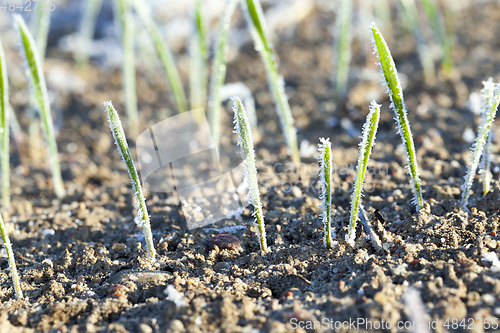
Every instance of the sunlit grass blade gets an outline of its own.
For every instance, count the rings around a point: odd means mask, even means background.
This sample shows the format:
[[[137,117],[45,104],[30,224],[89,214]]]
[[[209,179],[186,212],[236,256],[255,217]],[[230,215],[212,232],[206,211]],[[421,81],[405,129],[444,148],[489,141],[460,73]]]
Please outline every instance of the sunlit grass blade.
[[[0,231],[2,238],[4,247],[6,251],[7,256],[12,279],[14,287],[15,294],[17,299],[22,298],[23,294],[21,288],[20,281],[15,262],[14,255],[8,234],[7,233],[4,221],[0,213]]]
[[[4,209],[9,210],[10,208],[10,138],[9,134],[10,125],[9,118],[10,113],[9,110],[10,106],[9,101],[9,92],[7,68],[4,51],[0,39],[0,113],[1,147],[1,152],[0,163],[2,178],[2,200]]]
[[[207,94],[207,87],[208,73],[207,64],[208,50],[207,29],[201,0],[196,0],[195,3],[193,24],[194,32],[190,44],[190,107],[193,109],[205,106]]]
[[[137,219],[142,225],[148,253],[148,258],[151,262],[155,261],[156,252],[154,246],[149,216],[139,177],[132,158],[121,122],[117,112],[114,107],[111,101],[104,103],[108,117],[110,126],[118,151],[119,151],[126,166],[129,174],[136,199],[136,207],[138,211]]]
[[[332,179],[331,156],[331,144],[329,139],[320,138],[320,142],[318,145],[318,150],[320,154],[318,161],[320,168],[320,184],[321,186],[320,199],[322,203],[320,207],[322,211],[321,215],[323,221],[325,233],[324,234],[324,245],[327,249],[331,249],[333,244],[332,237],[332,231],[331,227],[332,221],[332,206],[331,202],[332,188]]]
[[[359,154],[357,168],[357,173],[354,190],[351,199],[351,208],[350,221],[348,231],[348,235],[346,235],[346,240],[350,245],[354,247],[354,244],[356,232],[356,226],[362,195],[362,191],[366,172],[372,148],[375,143],[375,139],[380,117],[380,107],[382,106],[373,101],[371,101],[370,110],[363,128],[362,140],[359,145]]]
[[[86,67],[88,63],[89,57],[89,50],[91,46],[94,32],[96,19],[101,9],[102,5],[102,0],[85,0],[85,7],[82,19],[79,30],[79,41],[78,50],[76,56],[76,64],[77,68],[82,69]]]
[[[492,136],[490,132],[486,141],[482,154],[481,163],[480,167],[483,172],[483,193],[485,196],[489,192],[491,180],[492,177],[490,168],[491,162],[491,140]],[[488,114],[491,110],[494,96],[495,85],[491,76],[488,80],[483,82],[482,96],[481,117],[481,123],[480,128],[484,126],[488,119]]]
[[[475,142],[472,147],[473,155],[466,174],[464,178],[465,181],[461,188],[462,190],[462,197],[460,205],[463,210],[467,209],[468,201],[470,195],[470,191],[473,183],[483,150],[488,139],[491,127],[495,118],[500,100],[500,83],[494,84],[494,92],[492,101],[484,112],[487,113],[486,121],[482,125],[476,138]]]
[[[405,149],[409,171],[411,178],[411,182],[414,192],[414,197],[413,202],[416,206],[417,211],[423,207],[423,203],[422,194],[417,161],[416,152],[404,101],[402,89],[398,76],[395,64],[387,44],[374,22],[370,26],[373,39],[372,39],[374,51],[379,59],[379,64],[381,68],[381,73],[388,88],[387,92],[391,101],[391,108],[393,108],[396,116],[395,119],[397,122],[397,129],[401,137]]]
[[[242,5],[249,28],[254,41],[255,46],[261,55],[265,68],[270,88],[273,96],[285,139],[289,149],[289,152],[294,163],[300,163],[300,158],[296,134],[296,130],[294,126],[294,119],[285,93],[284,80],[278,73],[276,61],[274,53],[271,44],[269,40],[263,12],[259,0],[242,0]]]
[[[244,102],[246,112],[251,126],[256,127],[258,123],[255,107],[255,101],[252,93],[250,89],[244,84],[240,82],[223,85],[220,95],[221,97],[221,101],[224,101],[228,99],[233,96],[239,96]]]
[[[254,208],[255,221],[258,231],[259,240],[261,251],[266,252],[268,251],[264,221],[264,217],[262,205],[260,197],[255,159],[255,154],[253,142],[253,138],[250,124],[242,102],[238,97],[233,98],[234,104],[233,110],[234,114],[235,133],[238,135],[238,144],[241,149],[241,154],[245,171],[245,180],[247,183],[249,190],[248,197]]]
[[[213,64],[212,65],[212,71],[210,79],[210,83],[208,105],[208,113],[210,129],[213,141],[216,147],[218,147],[220,143],[221,111],[221,105],[222,101],[221,96],[221,90],[226,78],[226,61],[225,56],[227,48],[228,35],[232,16],[239,0],[228,0],[223,14],[221,18],[219,31],[215,47]]]
[[[135,69],[134,26],[134,18],[131,11],[129,0],[115,0],[115,11],[116,15],[115,19],[118,23],[121,31],[123,54],[123,63],[122,72],[124,88],[125,105],[128,127],[131,135],[137,134],[138,128],[138,118],[137,99],[136,84]]]
[[[351,58],[350,46],[351,42],[351,32],[352,0],[342,0],[340,8],[338,11],[337,22],[335,30],[336,34],[335,50],[336,52],[336,62],[334,62],[334,67],[336,64],[336,75],[334,79],[335,83],[335,91],[337,99],[342,99],[345,94],[348,77],[350,60]]]
[[[187,111],[187,102],[184,90],[180,76],[175,64],[173,56],[165,41],[159,28],[151,16],[147,7],[147,3],[137,0],[132,0],[136,11],[139,15],[144,25],[148,31],[153,41],[173,93],[179,113]]]
[[[49,5],[45,3],[41,3],[34,12],[33,23],[33,30],[35,33],[35,39],[37,48],[42,62],[45,57],[48,36],[50,25],[51,14],[52,12]]]
[[[49,152],[49,157],[52,173],[55,193],[58,198],[62,198],[66,195],[62,179],[59,159],[52,116],[48,96],[46,84],[41,64],[41,60],[37,50],[36,45],[31,34],[28,29],[23,19],[19,14],[14,16],[20,38],[20,46],[26,62],[26,66],[30,82],[37,101]]]

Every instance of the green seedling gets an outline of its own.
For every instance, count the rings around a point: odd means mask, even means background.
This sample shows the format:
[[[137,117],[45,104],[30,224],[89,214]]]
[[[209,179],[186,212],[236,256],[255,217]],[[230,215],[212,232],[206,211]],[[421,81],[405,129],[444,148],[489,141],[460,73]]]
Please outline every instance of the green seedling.
[[[201,1],[201,0],[195,0],[193,27],[195,31],[190,43],[190,101],[191,109],[193,109],[205,106],[207,91],[208,70],[207,65],[208,50],[207,29]]]
[[[133,136],[138,132],[138,120],[137,99],[135,70],[135,60],[134,37],[134,18],[132,15],[131,8],[129,0],[115,0],[115,18],[119,24],[121,32],[123,52],[123,66],[122,68],[125,100],[125,107],[127,115],[128,125],[130,131]]]
[[[348,77],[349,67],[351,56],[350,48],[351,40],[351,26],[352,4],[352,0],[342,0],[341,6],[338,12],[339,14],[337,18],[336,31],[337,32],[335,49],[337,54],[335,83],[335,92],[338,99],[344,98]]]
[[[487,108],[484,112],[487,114],[486,118],[481,127],[474,143],[471,149],[473,153],[472,159],[465,176],[465,181],[461,188],[462,190],[461,208],[465,210],[467,209],[468,201],[475,174],[477,170],[483,150],[488,140],[491,127],[495,118],[499,103],[500,103],[500,83],[494,84],[494,89],[493,98],[491,99],[491,103],[488,103]]]
[[[1,139],[1,150],[0,165],[2,177],[2,200],[4,209],[9,210],[10,208],[10,157],[10,140],[9,133],[10,125],[9,118],[10,113],[8,77],[7,72],[7,66],[4,51],[0,40],[0,117]]]
[[[491,158],[491,138],[492,136],[490,132],[485,143],[482,155],[480,168],[483,172],[483,193],[485,196],[489,192],[492,175],[490,170]],[[491,76],[488,80],[483,82],[482,96],[481,117],[481,123],[480,128],[484,126],[488,119],[488,112],[491,111],[494,94],[495,86],[493,82],[493,78]]]
[[[132,0],[136,11],[139,15],[144,25],[152,39],[170,85],[176,102],[179,113],[187,111],[187,103],[185,94],[178,70],[177,70],[173,56],[165,41],[159,28],[151,16],[146,5],[146,3],[139,0]]]
[[[223,85],[220,95],[221,97],[221,101],[224,101],[228,99],[233,96],[239,96],[244,102],[246,112],[251,126],[256,127],[258,123],[255,107],[255,101],[252,93],[250,89],[244,84],[240,82]]]
[[[35,11],[33,19],[32,28],[36,35],[36,45],[42,62],[45,57],[48,35],[49,30],[50,26],[51,11],[47,4],[41,3]]]
[[[241,154],[245,171],[245,180],[247,183],[249,190],[248,197],[254,208],[255,223],[257,227],[261,251],[264,252],[269,252],[267,245],[262,204],[260,198],[255,159],[255,154],[253,142],[253,138],[250,124],[242,102],[238,97],[233,98],[234,104],[233,108],[234,114],[235,133],[238,135],[238,144],[241,149]]]
[[[261,5],[259,0],[242,0],[242,5],[245,15],[256,48],[259,52],[263,61],[271,91],[273,96],[283,132],[293,163],[300,163],[300,158],[296,134],[296,130],[294,126],[294,120],[287,97],[285,93],[283,78],[278,74],[276,59],[268,37],[267,29]]]
[[[320,184],[321,186],[320,199],[322,203],[320,207],[322,211],[321,215],[323,220],[325,233],[324,236],[324,245],[327,249],[331,249],[333,244],[331,228],[332,212],[331,196],[332,194],[332,179],[331,156],[331,144],[329,139],[320,138],[320,142],[318,145],[318,150],[320,154],[318,161],[320,166]]]
[[[66,195],[62,179],[55,135],[45,79],[42,68],[41,60],[34,40],[25,23],[23,18],[19,15],[14,16],[20,38],[20,46],[26,62],[26,67],[33,91],[37,101],[41,119],[49,152],[49,156],[53,179],[55,193],[58,198],[62,198]]]
[[[394,110],[396,116],[395,119],[397,122],[397,129],[401,137],[405,149],[409,171],[411,178],[411,182],[414,192],[414,198],[412,202],[416,205],[417,212],[423,207],[423,201],[417,161],[416,152],[404,101],[402,89],[398,76],[395,64],[387,44],[374,23],[369,26],[372,32],[374,53],[378,56],[381,73],[388,88],[387,92],[391,101],[391,106]]]
[[[79,31],[79,43],[78,52],[76,55],[76,64],[77,68],[82,69],[86,67],[88,63],[89,57],[89,50],[93,37],[96,19],[100,10],[102,6],[102,0],[86,0],[85,7]]]
[[[119,151],[126,166],[129,174],[136,199],[136,206],[138,213],[136,221],[138,221],[142,224],[144,236],[146,241],[149,261],[154,262],[156,254],[153,241],[149,216],[139,177],[132,158],[120,119],[111,101],[103,103],[105,107],[108,117],[111,131],[115,140],[118,151]]]
[[[226,78],[226,61],[225,56],[227,49],[227,45],[230,22],[238,1],[239,0],[228,0],[223,14],[221,19],[218,37],[215,47],[215,51],[210,80],[210,84],[208,106],[208,115],[211,135],[215,146],[218,147],[220,143],[221,109],[221,105],[222,101],[221,96],[221,90]]]
[[[373,145],[375,144],[375,139],[380,116],[380,107],[382,106],[373,101],[371,101],[370,110],[363,128],[362,140],[359,146],[359,155],[357,167],[357,173],[354,190],[351,199],[351,210],[349,227],[348,231],[348,235],[346,235],[346,242],[350,244],[353,248],[355,243],[356,227],[362,195],[362,190],[364,182],[366,171]]]
[[[0,216],[0,231],[2,238],[4,247],[6,251],[7,256],[12,279],[17,300],[23,297],[23,294],[21,288],[19,276],[17,271],[13,252],[9,237],[7,233],[5,225],[1,213]]]
[[[442,53],[442,69],[445,74],[449,74],[453,71],[454,65],[452,56],[453,46],[453,38],[452,34],[447,33],[444,20],[438,9],[437,5],[434,0],[422,0],[421,2],[433,32],[433,34],[438,43]]]

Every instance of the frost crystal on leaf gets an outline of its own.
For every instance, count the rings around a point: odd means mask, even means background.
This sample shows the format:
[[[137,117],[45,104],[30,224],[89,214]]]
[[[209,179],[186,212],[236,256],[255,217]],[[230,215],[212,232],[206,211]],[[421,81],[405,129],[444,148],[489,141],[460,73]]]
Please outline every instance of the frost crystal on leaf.
[[[320,154],[318,161],[320,166],[319,170],[320,172],[320,182],[321,186],[320,199],[322,203],[320,207],[322,211],[321,215],[323,220],[325,233],[324,236],[324,246],[329,249],[332,248],[331,221],[331,171],[332,173],[331,164],[331,146],[330,139],[320,138],[320,142],[318,145],[318,150]]]

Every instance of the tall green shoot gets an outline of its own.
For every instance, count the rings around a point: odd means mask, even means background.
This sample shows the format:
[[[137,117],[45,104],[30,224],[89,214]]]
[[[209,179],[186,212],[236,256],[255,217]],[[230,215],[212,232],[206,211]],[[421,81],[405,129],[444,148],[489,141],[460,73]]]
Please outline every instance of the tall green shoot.
[[[7,68],[4,51],[0,39],[0,116],[1,144],[0,167],[2,178],[2,201],[4,209],[9,210],[10,208],[10,135],[9,116],[10,112],[8,79]]]
[[[492,177],[490,168],[491,162],[491,141],[493,135],[489,134],[484,146],[482,154],[481,163],[480,167],[483,172],[483,193],[485,196],[489,192],[491,180]],[[488,114],[491,110],[494,94],[495,86],[493,82],[493,78],[491,76],[488,80],[483,82],[482,96],[481,117],[481,123],[480,128],[485,125],[488,119]]]
[[[48,96],[47,89],[40,56],[39,56],[35,42],[25,23],[23,18],[19,15],[15,15],[14,19],[16,23],[20,38],[20,42],[22,52],[25,58],[29,80],[37,101],[49,152],[49,157],[52,173],[55,193],[58,198],[62,198],[66,195],[62,179],[59,159],[53,123]]]
[[[125,106],[129,130],[133,136],[138,132],[138,121],[137,98],[136,86],[135,69],[134,28],[134,18],[131,11],[129,0],[115,0],[115,19],[119,24],[121,32],[123,52],[123,61],[122,72],[124,88]]]
[[[238,144],[241,149],[241,154],[245,171],[245,180],[247,183],[249,190],[248,197],[254,208],[255,221],[258,231],[260,247],[262,252],[268,252],[266,236],[262,203],[261,203],[257,177],[257,172],[255,160],[255,154],[253,142],[253,138],[250,124],[242,102],[239,98],[235,97],[233,98],[234,104],[233,108],[234,114],[235,133],[238,135]]]
[[[321,186],[320,199],[322,203],[320,207],[322,210],[321,214],[324,226],[325,233],[324,236],[324,245],[327,249],[331,249],[333,244],[331,227],[332,219],[332,206],[331,202],[332,198],[332,179],[331,156],[331,144],[329,139],[320,138],[320,142],[318,145],[318,150],[320,154],[318,161],[320,166],[320,184]]]
[[[13,282],[16,299],[19,299],[23,297],[23,294],[21,288],[20,281],[15,262],[14,255],[8,234],[7,233],[4,221],[0,213],[0,231],[2,238],[4,247],[6,251],[7,256],[12,279]]]
[[[279,75],[275,56],[270,42],[268,36],[267,30],[261,5],[259,0],[242,0],[242,4],[247,22],[257,50],[260,54],[264,64],[269,84],[274,100],[286,142],[288,146],[289,152],[294,163],[300,163],[300,158],[296,134],[296,130],[294,126],[294,120],[287,97],[285,93],[283,77]]]
[[[337,58],[336,64],[337,64],[336,70],[335,83],[335,89],[336,97],[339,99],[343,98],[345,94],[348,77],[349,67],[351,56],[350,48],[351,40],[351,32],[352,0],[342,0],[340,8],[338,12],[336,28],[336,41],[335,46]]]
[[[494,91],[492,100],[488,105],[485,111],[487,113],[486,120],[482,125],[476,138],[475,142],[472,147],[473,155],[466,174],[464,178],[465,181],[461,188],[462,190],[462,197],[460,205],[463,210],[467,209],[468,201],[475,174],[477,170],[483,150],[488,140],[490,130],[496,115],[500,101],[500,83],[494,84]]]
[[[208,50],[207,29],[201,0],[196,0],[195,2],[193,26],[194,29],[194,33],[190,43],[190,103],[191,109],[193,109],[205,106],[206,101],[207,89],[208,71],[207,66]]]
[[[375,143],[375,139],[380,117],[380,107],[382,106],[373,101],[371,101],[370,110],[363,128],[362,140],[359,145],[359,155],[357,167],[357,175],[354,190],[351,199],[351,208],[350,221],[347,235],[346,236],[346,241],[354,248],[356,231],[356,226],[362,195],[362,191],[367,167],[372,149]]]
[[[173,56],[165,41],[159,28],[151,16],[147,7],[147,3],[137,0],[132,0],[136,11],[139,15],[143,24],[149,33],[152,39],[170,85],[176,102],[179,113],[187,111],[187,102],[184,90],[180,76],[175,64]]]
[[[221,90],[226,78],[226,61],[225,56],[227,49],[227,45],[230,22],[238,1],[239,0],[228,0],[223,14],[221,19],[219,31],[215,47],[214,58],[212,66],[212,71],[210,79],[210,83],[208,105],[208,113],[210,129],[215,147],[218,147],[220,143],[221,111],[221,105],[222,101],[221,96]]]
[[[50,7],[45,3],[41,3],[34,12],[33,25],[33,30],[36,34],[36,38],[35,38],[38,51],[40,55],[42,62],[45,57],[48,36],[50,25],[51,12]]]
[[[391,108],[393,108],[396,116],[397,125],[397,129],[401,137],[405,149],[409,171],[411,178],[411,182],[414,192],[414,197],[413,202],[416,206],[417,211],[423,207],[422,193],[416,156],[416,152],[404,101],[402,89],[397,73],[396,67],[388,46],[383,37],[377,28],[375,23],[371,23],[370,28],[372,33],[372,37],[374,52],[380,61],[381,73],[388,88],[387,92],[391,101]]]
[[[138,211],[137,219],[142,225],[148,253],[148,260],[154,263],[156,254],[154,246],[150,223],[149,216],[139,177],[132,158],[121,122],[117,112],[114,107],[111,101],[103,103],[105,107],[108,117],[111,131],[115,140],[118,151],[119,151],[126,166],[129,174],[136,199],[136,207]]]
[[[77,68],[82,69],[86,67],[88,63],[89,57],[89,50],[93,36],[94,32],[95,22],[99,12],[102,6],[102,0],[87,0],[85,3],[85,7],[79,30],[79,43],[78,50],[76,56],[76,64]]]

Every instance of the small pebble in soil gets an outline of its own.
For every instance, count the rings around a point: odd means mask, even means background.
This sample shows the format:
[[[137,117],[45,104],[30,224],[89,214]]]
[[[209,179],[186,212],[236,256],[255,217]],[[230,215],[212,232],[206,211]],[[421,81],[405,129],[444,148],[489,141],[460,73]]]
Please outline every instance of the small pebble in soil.
[[[215,244],[219,249],[227,249],[232,250],[239,251],[243,250],[240,243],[239,239],[237,237],[227,234],[219,234],[221,235],[213,236],[207,240],[207,244],[209,248],[214,248]]]

